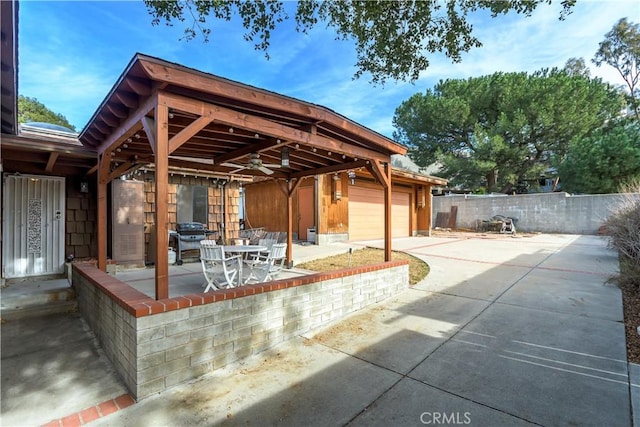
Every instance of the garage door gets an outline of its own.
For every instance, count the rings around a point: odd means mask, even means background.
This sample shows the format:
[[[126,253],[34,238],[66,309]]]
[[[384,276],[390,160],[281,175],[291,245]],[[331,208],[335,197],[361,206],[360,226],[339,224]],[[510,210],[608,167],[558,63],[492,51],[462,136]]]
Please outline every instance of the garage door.
[[[349,186],[349,240],[384,239],[384,190]],[[409,193],[392,192],[392,237],[404,237],[410,235],[409,228],[410,222]]]

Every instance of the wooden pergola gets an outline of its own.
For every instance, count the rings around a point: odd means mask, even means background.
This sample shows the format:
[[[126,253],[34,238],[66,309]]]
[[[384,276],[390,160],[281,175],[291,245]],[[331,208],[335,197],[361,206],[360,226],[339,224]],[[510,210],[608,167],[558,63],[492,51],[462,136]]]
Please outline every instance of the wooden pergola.
[[[168,201],[169,167],[183,167],[220,173],[238,173],[277,179],[287,198],[287,263],[292,262],[292,195],[304,178],[324,174],[365,167],[385,189],[385,261],[391,261],[391,154],[406,154],[405,147],[326,108],[209,74],[141,54],[136,54],[80,135],[81,143],[97,152],[98,200],[98,267],[105,272],[107,259],[107,183],[142,166],[154,164],[156,189],[155,194],[156,247],[155,282],[156,299],[168,298],[169,283],[167,250],[168,242]],[[283,156],[289,158],[289,165],[274,169],[269,176],[257,168],[247,168],[240,171],[229,163],[246,165],[257,158],[265,164],[281,164]]]

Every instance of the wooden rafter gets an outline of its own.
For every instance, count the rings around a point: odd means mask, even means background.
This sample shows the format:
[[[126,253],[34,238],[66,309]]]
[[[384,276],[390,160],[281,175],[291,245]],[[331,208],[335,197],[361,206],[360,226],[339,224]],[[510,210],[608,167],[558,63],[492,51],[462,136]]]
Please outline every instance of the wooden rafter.
[[[291,178],[299,178],[330,173],[337,172],[345,170],[361,168],[367,165],[367,160],[359,160],[359,161],[347,163],[342,163],[330,166],[313,169],[299,172],[293,173],[288,176]]]
[[[52,171],[56,161],[58,159],[59,153],[55,152],[51,152],[49,156],[45,170],[48,174]]]
[[[141,118],[142,125],[147,137],[152,153],[156,155],[156,133],[154,120],[146,115]]]
[[[380,152],[357,146],[346,144],[315,134],[302,130],[293,128],[256,116],[245,114],[235,110],[173,94],[165,93],[169,107],[199,115],[211,115],[215,122],[250,130],[259,130],[261,134],[266,135],[293,143],[298,143],[319,148],[352,157],[367,159],[374,159],[382,161],[389,161],[389,155],[385,155]]]
[[[262,107],[297,115],[315,123],[327,122],[335,127],[375,142],[379,146],[394,152],[402,147],[381,135],[357,125],[347,119],[319,106],[294,100],[281,95],[255,88],[250,87],[202,73],[193,73],[186,69],[174,68],[169,74],[165,65],[157,63],[150,58],[140,62],[145,71],[151,78],[193,90],[215,93],[232,99],[241,100],[257,99]]]
[[[171,138],[169,142],[169,155],[175,151],[191,138],[199,132],[212,121],[212,117],[208,116],[204,116],[198,118],[185,128]]]

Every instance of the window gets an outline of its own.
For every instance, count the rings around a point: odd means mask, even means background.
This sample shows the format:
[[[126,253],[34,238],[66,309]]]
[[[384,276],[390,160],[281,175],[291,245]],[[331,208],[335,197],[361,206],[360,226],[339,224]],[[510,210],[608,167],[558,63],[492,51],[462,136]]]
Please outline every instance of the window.
[[[204,186],[178,185],[177,190],[177,223],[192,222],[199,222],[208,225],[208,187]]]

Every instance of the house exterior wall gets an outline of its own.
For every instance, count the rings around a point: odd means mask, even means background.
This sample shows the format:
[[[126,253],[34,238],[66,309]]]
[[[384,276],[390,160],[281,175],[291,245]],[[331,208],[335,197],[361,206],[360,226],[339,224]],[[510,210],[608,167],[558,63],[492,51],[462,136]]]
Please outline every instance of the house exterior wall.
[[[72,256],[79,259],[94,258],[97,256],[97,235],[96,231],[97,221],[97,206],[95,197],[96,191],[94,182],[89,182],[89,192],[80,192],[81,177],[68,177],[66,180],[66,213],[65,236],[65,256]]]
[[[361,174],[355,180],[353,186],[345,173],[339,173],[339,181],[333,181],[334,174],[319,175],[315,177],[315,181],[307,178],[300,186],[308,186],[317,185],[316,201],[318,212],[316,222],[317,227],[316,243],[321,245],[333,242],[349,240],[349,222],[360,219],[349,218],[349,189],[354,186],[369,188],[381,189],[380,185],[376,183],[370,175]],[[253,183],[245,186],[245,209],[247,222],[246,228],[256,228],[263,227],[268,231],[286,231],[286,197],[277,184],[271,181]],[[406,182],[394,182],[392,191],[405,193],[409,194],[410,204],[409,208],[408,225],[410,235],[423,234],[429,234],[431,227],[431,185]],[[298,201],[297,194],[293,196],[293,214],[294,222],[293,227],[294,237],[298,236]],[[420,185],[424,188],[425,200],[425,207],[417,207],[417,189]],[[340,190],[341,196],[339,200],[335,197],[336,188]]]
[[[86,178],[78,176],[67,176],[65,180],[65,240],[64,244],[65,258],[72,256],[76,259],[87,259],[97,257],[97,203],[95,197],[97,191],[94,177],[88,180],[89,192],[80,192],[80,183]],[[177,199],[176,194],[178,185],[197,185],[208,186],[208,203],[209,229],[220,233],[223,213],[226,219],[225,239],[231,239],[239,237],[239,224],[240,184],[236,180],[226,184],[224,191],[226,202],[226,209],[222,204],[222,189],[214,183],[211,179],[179,174],[175,174],[169,177],[169,229],[175,229],[177,206]],[[145,253],[148,253],[151,234],[154,230],[155,222],[154,214],[155,206],[155,188],[153,172],[141,172],[136,178],[144,181],[145,201],[144,209],[145,225]],[[216,238],[223,234],[216,234]]]
[[[279,184],[273,181],[265,181],[249,184],[244,187],[245,197],[245,228],[263,228],[269,232],[287,232],[287,199]],[[299,234],[297,217],[299,219],[298,196],[297,189],[293,195],[292,201],[293,205],[293,233],[295,239]],[[309,178],[300,183],[300,187],[308,187],[314,185],[314,180]]]
[[[456,228],[463,228],[476,229],[478,222],[489,219],[495,215],[502,215],[517,218],[516,231],[551,233],[588,234],[597,234],[606,219],[611,213],[611,209],[625,196],[618,194],[590,195],[570,195],[561,191],[560,193],[545,193],[494,197],[488,196],[467,196],[463,195],[434,197],[433,209],[434,215],[438,212],[450,212],[452,206],[457,206]]]
[[[78,298],[80,311],[95,333],[120,376],[136,399],[142,399],[177,384],[193,379],[238,360],[263,351],[293,337],[341,318],[348,314],[392,296],[408,287],[408,264],[405,260],[312,275],[202,294],[196,294],[156,301],[101,271],[88,263],[76,263],[73,267],[73,282]]]
[[[169,217],[169,229],[173,231],[177,222],[177,193],[178,185],[208,186],[208,229],[216,232],[214,238],[222,238],[226,241],[239,237],[239,215],[240,193],[240,183],[236,181],[226,183],[224,189],[215,183],[217,182],[209,178],[178,174],[169,175],[169,201],[168,205]],[[145,201],[145,233],[146,253],[149,253],[149,247],[152,243],[152,235],[155,231],[155,185],[153,172],[143,172],[137,178],[144,181]],[[224,217],[225,228],[222,227]],[[225,199],[223,204],[223,194]]]

